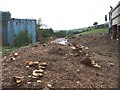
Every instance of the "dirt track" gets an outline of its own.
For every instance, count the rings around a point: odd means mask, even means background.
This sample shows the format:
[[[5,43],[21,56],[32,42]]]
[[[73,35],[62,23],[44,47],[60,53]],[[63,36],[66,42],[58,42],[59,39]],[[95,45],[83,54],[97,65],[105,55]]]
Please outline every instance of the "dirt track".
[[[23,47],[18,50],[11,53],[3,57],[3,67],[2,74],[3,87],[38,87],[42,88],[48,86],[46,87],[61,88],[111,88],[117,88],[118,80],[118,61],[117,56],[118,58],[118,53],[117,51],[118,49],[116,40],[112,40],[106,35],[92,35],[88,36],[81,36],[77,38],[69,38],[69,42],[78,45],[83,45],[90,48],[90,55],[95,62],[99,64],[102,68],[97,68],[86,65],[80,62],[84,60],[85,55],[77,55],[76,51],[75,51],[71,48],[72,47],[67,45],[51,44],[36,44]],[[32,71],[38,68],[33,66],[27,67],[25,66],[28,66],[28,61],[32,61],[33,62],[38,61],[40,65],[42,63],[47,63],[47,64],[44,70],[43,75],[42,77],[35,78],[29,77],[32,76]],[[13,78],[14,76],[23,77],[21,80],[20,84],[16,84]],[[18,56],[14,59],[16,60],[11,60],[11,58],[16,51],[18,54]],[[38,83],[37,80],[42,80]],[[86,53],[88,52],[84,50],[85,54]]]

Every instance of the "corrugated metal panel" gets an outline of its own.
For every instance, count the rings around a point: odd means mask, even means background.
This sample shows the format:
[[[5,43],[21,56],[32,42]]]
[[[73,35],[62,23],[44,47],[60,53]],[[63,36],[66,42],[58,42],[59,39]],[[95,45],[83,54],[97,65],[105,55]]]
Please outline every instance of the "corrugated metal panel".
[[[22,31],[27,31],[30,36],[31,34],[32,39],[31,37],[32,41],[32,43],[35,43],[36,41],[36,20],[34,19],[11,19],[10,23],[9,21],[8,24],[8,33],[9,31],[8,36],[8,41],[10,45],[13,45],[15,43],[14,40],[15,36],[16,36]]]
[[[36,20],[30,20],[26,22],[27,26],[28,33],[31,34],[32,39],[32,43],[35,43],[36,41]]]
[[[10,12],[0,12],[0,15],[1,19],[0,20],[2,21],[0,21],[2,25],[1,28],[2,26],[2,43],[5,45],[9,44],[7,42],[7,22],[10,20],[11,16]]]
[[[2,43],[2,12],[0,12],[0,46]]]
[[[8,31],[7,36],[7,40],[10,46],[11,45],[15,42],[12,41],[13,34],[14,35],[12,26],[11,21],[8,21]]]

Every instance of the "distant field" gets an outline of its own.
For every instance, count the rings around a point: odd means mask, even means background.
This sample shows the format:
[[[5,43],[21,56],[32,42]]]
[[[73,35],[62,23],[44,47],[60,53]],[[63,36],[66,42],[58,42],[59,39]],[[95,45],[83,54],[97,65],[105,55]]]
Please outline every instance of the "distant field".
[[[85,35],[96,34],[107,34],[108,32],[108,28],[103,28],[101,29],[93,29],[89,31],[83,32],[79,34],[75,35],[77,36],[81,34]]]

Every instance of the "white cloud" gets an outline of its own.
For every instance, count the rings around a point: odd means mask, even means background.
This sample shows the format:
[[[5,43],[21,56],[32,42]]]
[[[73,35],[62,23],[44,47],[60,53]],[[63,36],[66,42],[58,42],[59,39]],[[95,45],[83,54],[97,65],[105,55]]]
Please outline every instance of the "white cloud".
[[[114,7],[118,2],[120,0],[0,0],[1,3],[0,4],[1,11],[10,11],[12,16],[12,17],[17,18],[36,18],[34,19],[42,18],[43,22],[44,23],[48,25],[48,26],[53,28],[54,29],[67,29],[78,28],[92,25],[96,20],[99,23],[104,23],[104,15],[108,13],[110,9],[109,7],[110,5]]]

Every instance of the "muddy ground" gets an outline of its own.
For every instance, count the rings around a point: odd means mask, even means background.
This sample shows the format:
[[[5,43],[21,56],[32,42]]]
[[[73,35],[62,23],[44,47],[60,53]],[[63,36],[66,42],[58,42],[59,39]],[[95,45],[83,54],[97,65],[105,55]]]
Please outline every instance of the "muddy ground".
[[[35,87],[42,88],[46,87],[51,88],[117,88],[118,86],[118,49],[117,40],[111,40],[109,36],[105,35],[86,35],[88,36],[81,35],[83,36],[69,38],[70,45],[63,45],[51,43],[47,44],[41,44],[37,43],[32,45],[25,46],[21,48],[18,50],[14,51],[3,57],[3,61],[2,66],[3,64],[2,72],[2,76],[3,88],[8,87],[20,87],[27,88]],[[101,67],[96,67],[89,65],[89,61],[88,63],[83,63],[86,57],[87,53],[91,59]],[[42,71],[42,76],[37,76],[36,78],[33,74],[33,71],[36,70],[40,69],[43,63],[48,65],[43,65]],[[75,45],[82,46],[83,44],[84,48],[80,52],[74,49]],[[85,47],[89,47],[89,50],[86,50]],[[16,51],[18,55],[14,56]],[[32,64],[29,63],[31,62]],[[36,62],[38,63],[33,63]]]

